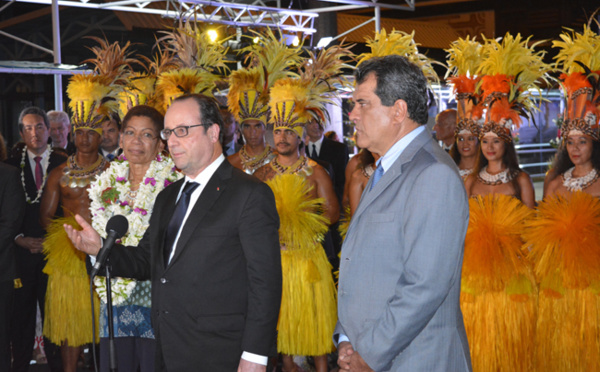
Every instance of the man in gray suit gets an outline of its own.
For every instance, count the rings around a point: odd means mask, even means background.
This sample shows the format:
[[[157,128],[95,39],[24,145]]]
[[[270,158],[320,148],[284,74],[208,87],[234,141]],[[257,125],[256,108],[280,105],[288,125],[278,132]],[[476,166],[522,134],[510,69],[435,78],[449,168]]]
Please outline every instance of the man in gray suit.
[[[431,137],[424,125],[427,120],[427,82],[419,67],[399,55],[371,59],[361,64],[356,72],[356,89],[353,95],[355,105],[349,117],[356,125],[357,145],[382,156],[374,173],[366,187],[348,230],[342,250],[338,296],[338,322],[333,338],[338,342],[339,364],[342,370],[357,371],[471,371],[469,349],[459,302],[464,241],[468,222],[468,203],[463,183],[452,160]]]

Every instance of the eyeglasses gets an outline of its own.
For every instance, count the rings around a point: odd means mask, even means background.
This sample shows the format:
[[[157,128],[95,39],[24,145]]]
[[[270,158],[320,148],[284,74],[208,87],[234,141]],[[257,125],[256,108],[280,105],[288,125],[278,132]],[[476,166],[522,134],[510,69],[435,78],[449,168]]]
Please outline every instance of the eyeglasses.
[[[198,125],[183,126],[179,126],[173,129],[163,129],[160,134],[162,139],[166,141],[170,138],[171,134],[174,133],[176,137],[184,137],[188,135],[189,129],[190,128],[194,127],[203,126],[203,124],[196,124]]]
[[[133,131],[129,130],[125,130],[123,133],[123,139],[126,141],[130,141],[136,138],[144,142],[153,142],[157,137],[153,136],[152,133],[146,132],[142,132],[144,133],[137,134]]]

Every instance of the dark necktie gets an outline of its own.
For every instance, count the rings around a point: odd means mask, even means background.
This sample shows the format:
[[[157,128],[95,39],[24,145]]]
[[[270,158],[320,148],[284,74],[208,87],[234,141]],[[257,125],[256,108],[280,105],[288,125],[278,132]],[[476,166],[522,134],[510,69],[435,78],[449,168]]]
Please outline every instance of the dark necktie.
[[[42,157],[37,155],[34,159],[36,163],[35,170],[35,177],[36,187],[38,191],[42,186],[43,180],[43,172],[41,163]]]
[[[376,169],[372,177],[373,178],[370,189],[372,190],[377,182],[379,182],[379,181],[384,173],[383,165],[379,164]]]
[[[174,248],[173,246],[178,233],[181,227],[181,225],[186,214],[189,204],[191,195],[195,189],[200,185],[195,182],[187,182],[177,204],[173,215],[168,225],[165,236],[164,251],[163,249],[165,267],[168,265],[169,259]]]
[[[317,156],[316,144],[313,144],[312,147],[312,153],[311,157],[313,158],[317,158],[318,154]]]
[[[115,157],[115,155],[111,153],[110,153],[106,155],[106,158],[109,160],[107,161],[112,161]]]

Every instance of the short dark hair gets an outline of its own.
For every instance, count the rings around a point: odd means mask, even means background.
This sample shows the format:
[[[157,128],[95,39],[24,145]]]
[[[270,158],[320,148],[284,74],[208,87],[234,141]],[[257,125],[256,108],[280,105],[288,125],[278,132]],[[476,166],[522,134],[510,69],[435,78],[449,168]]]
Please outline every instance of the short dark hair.
[[[359,65],[355,73],[356,83],[360,84],[364,82],[371,73],[375,76],[377,85],[374,93],[379,97],[383,105],[389,107],[393,105],[399,98],[406,102],[409,118],[415,122],[422,125],[427,123],[428,119],[428,95],[427,91],[428,87],[427,81],[423,73],[419,67],[411,62],[405,57],[398,55],[389,55],[384,57],[375,57],[370,59]]]
[[[123,131],[127,126],[128,122],[134,117],[146,117],[150,119],[156,132],[160,134],[160,133],[164,127],[164,118],[162,114],[157,110],[151,106],[143,105],[139,105],[130,109],[127,113],[123,119],[122,126]]]
[[[191,99],[198,105],[200,117],[202,118],[202,125],[206,131],[209,128],[214,124],[219,125],[219,143],[222,142],[224,122],[217,102],[213,98],[200,94],[185,94],[174,99],[172,103],[179,102]]]
[[[46,113],[43,109],[34,106],[30,106],[22,110],[20,114],[18,119],[18,123],[19,131],[23,133],[23,120],[24,116],[31,114],[36,115],[42,117],[42,118],[47,129],[49,129],[49,121],[48,117]]]
[[[102,119],[102,122],[109,121],[110,123],[110,121],[114,122],[117,127],[117,128],[120,132],[122,128],[122,124],[121,119],[118,113],[113,112],[106,115],[105,114],[104,119]]]

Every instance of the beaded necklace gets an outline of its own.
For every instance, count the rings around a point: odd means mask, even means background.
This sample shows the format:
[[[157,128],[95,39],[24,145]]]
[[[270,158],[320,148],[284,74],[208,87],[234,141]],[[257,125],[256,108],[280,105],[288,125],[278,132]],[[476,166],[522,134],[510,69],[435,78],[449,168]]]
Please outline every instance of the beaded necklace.
[[[267,144],[264,149],[262,153],[254,157],[248,154],[246,150],[246,146],[243,146],[239,153],[243,169],[247,173],[252,174],[260,167],[265,165],[271,161],[273,157],[273,149]]]
[[[307,158],[301,155],[298,160],[293,164],[289,166],[285,166],[280,164],[275,157],[270,163],[271,167],[279,174],[295,174],[299,172],[306,166],[307,162]]]
[[[63,175],[60,181],[61,186],[73,188],[80,187],[86,187],[99,174],[103,171],[108,161],[103,156],[98,156],[97,160],[91,165],[86,168],[83,168],[77,163],[75,155],[70,155],[67,161],[67,166],[63,168]]]
[[[20,165],[21,171],[21,180],[23,188],[25,192],[26,202],[29,204],[34,204],[39,202],[47,179],[48,174],[47,170],[44,174],[40,188],[37,191],[36,198],[32,201],[27,193],[26,189],[24,172],[25,166],[25,160],[27,152],[27,146],[24,146],[22,153],[22,156]],[[52,152],[52,148],[49,144],[47,147],[48,155],[48,160]]]
[[[572,175],[575,167],[573,167],[568,170],[562,175],[563,179],[563,185],[571,192],[576,191],[580,191],[588,187],[592,184],[598,179],[599,175],[595,168],[588,173],[584,176],[575,178]]]
[[[479,173],[478,178],[483,184],[488,185],[494,186],[507,183],[512,181],[515,175],[516,174],[509,174],[508,168],[498,174],[492,175],[487,172],[487,165]]]

